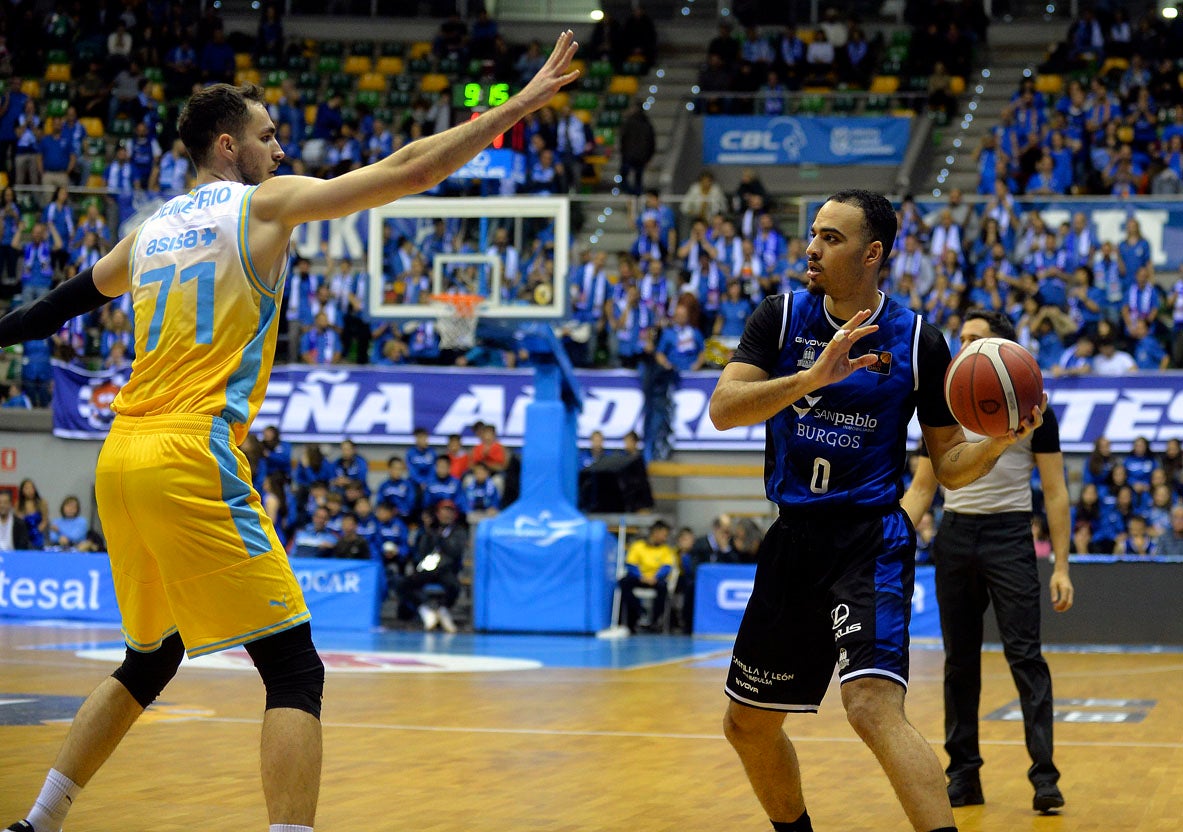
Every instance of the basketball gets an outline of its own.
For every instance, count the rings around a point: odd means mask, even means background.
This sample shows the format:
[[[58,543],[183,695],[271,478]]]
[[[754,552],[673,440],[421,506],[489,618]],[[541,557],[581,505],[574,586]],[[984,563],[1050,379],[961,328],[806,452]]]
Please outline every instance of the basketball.
[[[1000,338],[983,338],[968,344],[954,358],[945,375],[945,396],[953,416],[967,430],[989,437],[1000,437],[1018,428],[1023,419],[1029,416],[1033,408],[1042,404],[1043,380],[1039,366],[1031,354],[1015,342]]]

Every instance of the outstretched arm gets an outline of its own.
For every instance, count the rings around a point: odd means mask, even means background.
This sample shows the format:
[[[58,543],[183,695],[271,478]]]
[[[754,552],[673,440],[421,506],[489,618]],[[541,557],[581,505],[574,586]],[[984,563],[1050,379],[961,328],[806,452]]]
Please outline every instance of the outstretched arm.
[[[966,440],[962,428],[957,424],[946,427],[932,427],[921,424],[922,433],[929,452],[933,470],[937,481],[948,489],[955,490],[971,483],[990,472],[1004,451],[1036,430],[1043,422],[1043,410],[1047,405],[1046,393],[1041,406],[1034,407],[1030,416],[1021,423],[1019,429],[1001,437],[989,438],[974,442]]]
[[[441,133],[412,142],[379,162],[363,167],[331,180],[294,176],[275,177],[262,184],[252,199],[252,217],[290,228],[305,222],[337,218],[385,204],[407,195],[423,192],[442,181],[465,164],[524,116],[542,107],[563,87],[579,75],[569,68],[578,47],[571,30],[560,35],[548,60],[526,87],[504,104]]]

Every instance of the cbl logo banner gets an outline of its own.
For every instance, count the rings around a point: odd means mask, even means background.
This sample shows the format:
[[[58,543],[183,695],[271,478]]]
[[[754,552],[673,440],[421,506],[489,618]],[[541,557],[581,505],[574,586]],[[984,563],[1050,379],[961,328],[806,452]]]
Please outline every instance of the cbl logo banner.
[[[703,161],[708,164],[739,165],[788,165],[805,163],[820,165],[897,165],[901,163],[910,137],[911,118],[894,116],[861,117],[709,116],[703,120]]]

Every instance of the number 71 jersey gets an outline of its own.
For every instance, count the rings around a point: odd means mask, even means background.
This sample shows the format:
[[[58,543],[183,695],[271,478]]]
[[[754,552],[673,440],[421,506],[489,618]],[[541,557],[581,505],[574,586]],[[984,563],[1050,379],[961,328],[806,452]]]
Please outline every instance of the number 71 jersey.
[[[877,324],[880,329],[857,342],[851,349],[851,359],[874,352],[878,360],[870,368],[858,370],[844,380],[815,390],[768,420],[766,487],[769,500],[787,508],[805,505],[883,507],[895,505],[900,497],[909,423],[926,386],[932,388],[934,371],[943,375],[943,366],[948,363],[948,351],[928,358],[930,372],[922,373],[924,343],[921,317],[881,294],[879,306],[865,325]],[[792,375],[811,366],[841,325],[825,309],[823,297],[805,292],[792,293],[774,376]]]
[[[243,440],[262,402],[273,363],[285,270],[273,290],[256,270],[247,247],[250,200],[256,186],[221,181],[206,184],[167,202],[137,230],[129,266],[134,313],[136,350],[131,375],[111,406],[120,415],[200,414],[222,417],[230,424],[236,445]]]

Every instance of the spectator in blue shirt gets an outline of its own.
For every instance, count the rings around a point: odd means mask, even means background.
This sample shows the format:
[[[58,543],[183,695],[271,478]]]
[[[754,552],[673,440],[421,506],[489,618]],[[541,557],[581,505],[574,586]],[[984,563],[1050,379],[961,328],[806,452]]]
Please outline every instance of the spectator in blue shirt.
[[[278,427],[271,425],[264,427],[260,442],[262,457],[262,465],[265,477],[275,474],[282,476],[285,483],[292,478],[292,449],[290,444],[282,439]]]
[[[328,317],[326,313],[322,311],[315,316],[315,326],[304,334],[301,340],[301,360],[307,364],[334,364],[340,361],[342,353],[341,342],[336,330],[329,325]]]
[[[1130,321],[1130,336],[1132,343],[1132,350],[1135,361],[1140,370],[1166,370],[1169,365],[1169,357],[1159,339],[1151,334],[1147,322],[1141,318]]]
[[[232,47],[226,42],[224,30],[219,26],[213,30],[212,39],[203,46],[200,52],[198,67],[202,78],[209,83],[233,83],[235,70],[235,56]]]
[[[1086,333],[1082,333],[1073,345],[1063,350],[1058,362],[1052,368],[1052,374],[1056,377],[1079,375],[1086,375],[1092,373],[1092,359],[1095,352],[1095,344],[1092,336]]]
[[[664,369],[673,370],[677,373],[699,369],[703,362],[704,339],[698,329],[689,324],[690,315],[686,304],[680,302],[675,310],[673,324],[665,329],[661,335],[655,350],[654,359]]]
[[[337,536],[328,528],[329,512],[326,507],[318,507],[313,511],[311,520],[308,525],[297,531],[294,543],[294,555],[298,557],[323,557],[328,556],[337,541]]]
[[[156,162],[161,157],[162,152],[158,142],[150,133],[147,123],[141,122],[135,126],[135,132],[129,151],[130,155],[131,173],[133,186],[138,185],[144,189],[148,188],[153,168]]]
[[[330,484],[335,489],[342,492],[352,482],[358,482],[362,484],[364,493],[369,493],[367,482],[368,472],[368,462],[357,454],[355,444],[347,439],[340,443],[341,457],[334,463],[333,478]]]
[[[743,287],[738,279],[732,279],[727,286],[726,295],[719,305],[719,313],[715,320],[714,335],[727,339],[732,339],[737,345],[739,337],[743,334],[744,326],[754,307],[751,300],[743,293]]]
[[[413,433],[414,445],[406,454],[406,465],[411,480],[422,490],[433,477],[437,455],[434,449],[429,446],[429,432],[424,428],[416,428]]]
[[[341,109],[342,98],[339,92],[332,92],[326,101],[321,102],[318,106],[312,130],[311,138],[331,141],[338,135],[344,121]]]
[[[46,185],[64,188],[70,184],[70,178],[74,171],[78,161],[78,156],[74,148],[74,138],[63,133],[64,123],[59,120],[53,132],[41,136],[39,147],[42,159],[42,182]]]
[[[472,474],[471,481],[463,487],[463,504],[470,515],[470,519],[491,516],[499,511],[501,504],[501,495],[495,481],[491,479],[490,470],[483,462],[477,462],[472,467]]]
[[[444,500],[450,500],[456,503],[462,513],[465,511],[464,496],[460,481],[451,475],[450,468],[451,463],[447,456],[438,456],[435,461],[433,477],[425,484],[423,495],[423,508],[425,512],[430,513],[434,511],[436,505]]]
[[[392,570],[401,571],[410,558],[409,533],[407,525],[403,519],[397,515],[396,510],[390,503],[379,502],[374,509],[377,523],[377,548],[386,563],[388,572]]]
[[[24,234],[23,229],[18,229],[13,245],[21,250],[20,266],[22,293],[22,302],[27,304],[35,301],[47,294],[52,286],[54,275],[52,257],[52,249],[48,227],[43,223],[34,223],[27,243],[23,238]]]
[[[60,507],[60,518],[51,522],[47,541],[48,545],[68,550],[91,552],[98,549],[90,537],[90,523],[80,515],[80,501],[76,496],[70,495],[63,500]]]
[[[384,503],[392,505],[400,516],[409,517],[413,514],[418,495],[418,487],[407,475],[407,464],[401,456],[395,455],[388,458],[388,479],[381,483],[376,494],[376,502],[380,505]],[[434,470],[434,457],[430,463]]]
[[[303,445],[302,457],[294,470],[293,481],[296,488],[301,492],[300,497],[305,500],[315,484],[322,484],[327,486],[334,476],[334,466],[323,454],[319,445],[313,444]]]

